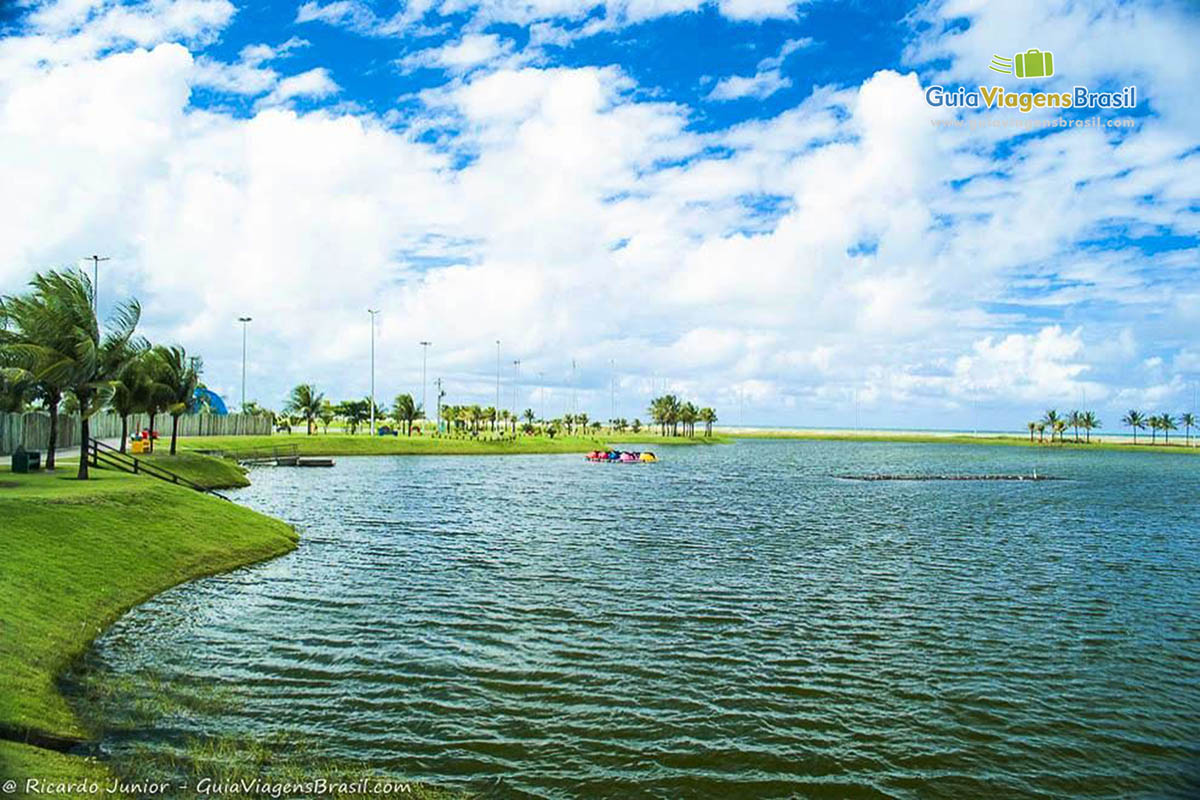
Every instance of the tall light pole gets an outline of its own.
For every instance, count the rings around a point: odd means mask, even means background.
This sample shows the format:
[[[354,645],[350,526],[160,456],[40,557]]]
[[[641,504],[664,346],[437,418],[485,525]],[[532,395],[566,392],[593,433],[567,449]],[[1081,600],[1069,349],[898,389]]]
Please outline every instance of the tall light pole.
[[[426,378],[427,352],[432,343],[429,341],[422,341],[418,343],[422,346],[423,353],[422,372],[422,402],[421,406],[422,414],[427,416],[426,395],[426,389],[427,385]]]
[[[110,257],[103,257],[96,255],[85,257],[93,261],[92,305],[94,313],[99,317],[98,302],[98,262],[110,260]]]
[[[501,342],[498,338],[496,341],[496,398],[495,407],[497,415],[500,407],[500,351]]]
[[[370,431],[372,436],[376,435],[375,426],[375,375],[374,362],[375,340],[375,318],[379,311],[378,309],[368,309],[371,321],[370,376]]]
[[[436,428],[440,434],[441,428],[441,402],[445,393],[442,387],[442,379],[438,378],[435,382],[437,389],[437,418],[435,421]],[[449,432],[449,427],[446,431]]]
[[[247,350],[247,329],[248,325],[253,319],[248,316],[237,318],[243,328],[241,386],[241,403],[240,405],[241,413],[245,413],[246,397],[246,372]]]
[[[610,358],[610,427],[615,417],[615,361]]]
[[[514,379],[512,395],[513,396],[512,407],[513,405],[512,411],[514,415],[518,414],[518,390],[520,375],[519,370],[521,362],[518,358],[512,362],[514,366]]]

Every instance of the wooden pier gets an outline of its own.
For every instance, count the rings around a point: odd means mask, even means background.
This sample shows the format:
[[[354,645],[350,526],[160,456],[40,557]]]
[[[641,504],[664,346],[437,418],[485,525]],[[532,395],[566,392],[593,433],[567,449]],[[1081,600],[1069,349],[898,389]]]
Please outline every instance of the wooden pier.
[[[278,446],[240,450],[203,450],[197,452],[232,459],[244,466],[312,467],[333,467],[335,463],[334,459],[327,457],[300,457],[296,443]]]

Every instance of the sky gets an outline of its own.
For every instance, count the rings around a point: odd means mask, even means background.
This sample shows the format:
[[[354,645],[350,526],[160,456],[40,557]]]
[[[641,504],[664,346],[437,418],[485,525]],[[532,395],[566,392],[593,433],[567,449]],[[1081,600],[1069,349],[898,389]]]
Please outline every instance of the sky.
[[[36,271],[89,265],[81,257],[100,253],[100,312],[127,296],[142,301],[144,335],[204,356],[204,381],[235,407],[241,396],[242,316],[248,316],[246,398],[278,410],[292,385],[310,381],[334,401],[364,396],[370,388],[371,308],[380,310],[374,330],[376,390],[382,404],[401,391],[423,398],[421,341],[429,341],[426,398],[441,377],[448,403],[495,403],[498,371],[502,406],[645,419],[649,397],[667,390],[716,409],[723,424],[1020,430],[1045,409],[1094,408],[1110,431],[1127,408],[1176,413],[1192,409],[1200,370],[1200,47],[1200,7],[1190,3],[949,0],[917,3],[768,0],[49,0],[4,2],[0,13],[0,294],[19,293]],[[1133,110],[949,108],[927,102],[932,85],[1024,91],[1138,91]],[[989,62],[1034,48],[1054,53],[1054,75],[1036,80],[989,71]],[[1015,127],[1062,118],[1060,128]]]

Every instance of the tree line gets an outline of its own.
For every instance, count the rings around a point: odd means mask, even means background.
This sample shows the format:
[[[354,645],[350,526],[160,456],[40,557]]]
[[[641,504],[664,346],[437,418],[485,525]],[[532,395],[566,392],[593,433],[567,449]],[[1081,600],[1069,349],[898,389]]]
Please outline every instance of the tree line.
[[[58,437],[58,418],[61,411],[80,414],[80,443],[85,449],[90,438],[90,417],[107,406],[122,418],[121,452],[125,452],[129,417],[136,413],[148,414],[152,431],[156,415],[169,414],[172,419],[171,454],[176,452],[179,417],[193,408],[202,368],[201,358],[189,356],[182,346],[155,345],[135,333],[141,317],[141,305],[133,298],[117,304],[104,326],[97,320],[92,282],[82,270],[50,271],[34,277],[26,294],[0,297],[0,408],[19,412],[33,402],[45,408],[49,415],[49,437],[46,467],[53,470]],[[88,460],[81,451],[77,478],[88,479]]]
[[[478,404],[442,404],[438,412],[440,422],[451,435],[476,436],[486,432],[515,436],[519,434],[556,436],[564,432],[568,435],[598,433],[604,428],[604,421],[592,419],[587,412],[568,413],[552,418],[539,417],[531,407],[520,412]],[[341,421],[352,435],[371,417],[371,398],[333,402],[312,383],[296,385],[290,393],[281,415],[274,415],[277,428],[290,432],[292,425],[304,424],[307,435],[316,432],[320,424],[326,433],[333,422]],[[650,417],[663,436],[695,436],[696,424],[704,424],[705,436],[710,436],[718,415],[711,407],[700,408],[690,402],[683,402],[671,394],[651,401]],[[375,408],[376,421],[393,421],[408,435],[412,434],[414,423],[427,418],[425,411],[407,392],[396,396],[390,409]],[[645,427],[640,419],[615,418],[606,421],[610,430],[618,434],[629,430],[639,434]]]
[[[1083,443],[1090,443],[1091,431],[1103,428],[1102,422],[1093,411],[1073,410],[1061,415],[1056,409],[1048,409],[1041,418],[1027,423],[1031,443],[1036,432],[1039,442],[1045,442],[1045,434],[1049,430],[1051,443],[1062,443],[1064,434],[1069,430],[1073,431],[1075,443],[1081,443],[1080,430],[1084,433]],[[1121,418],[1122,425],[1132,429],[1134,444],[1137,444],[1138,431],[1149,428],[1152,433],[1152,445],[1157,443],[1157,433],[1162,432],[1165,443],[1169,444],[1169,434],[1181,425],[1185,427],[1187,443],[1190,447],[1190,429],[1197,427],[1196,418],[1192,412],[1181,413],[1178,418],[1166,412],[1156,415],[1147,415],[1133,408]]]
[[[650,400],[649,412],[652,422],[659,427],[661,435],[666,436],[669,429],[671,436],[679,436],[681,427],[684,436],[694,437],[696,422],[702,422],[705,427],[705,436],[712,436],[712,425],[717,421],[717,413],[710,407],[699,408],[690,401],[682,401],[674,395],[668,394]]]
[[[1135,445],[1139,430],[1151,429],[1152,445],[1156,443],[1156,438],[1160,431],[1164,437],[1164,443],[1169,444],[1170,431],[1178,430],[1179,424],[1185,427],[1186,442],[1190,446],[1190,432],[1193,427],[1197,427],[1196,418],[1192,412],[1181,413],[1177,419],[1169,413],[1165,412],[1155,415],[1146,415],[1135,409],[1130,409],[1122,419],[1122,424],[1132,430]]]

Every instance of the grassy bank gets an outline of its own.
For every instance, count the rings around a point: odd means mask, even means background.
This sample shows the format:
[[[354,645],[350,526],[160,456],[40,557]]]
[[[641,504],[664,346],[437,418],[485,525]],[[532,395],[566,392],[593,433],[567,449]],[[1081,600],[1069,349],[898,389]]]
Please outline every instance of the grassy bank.
[[[189,452],[181,452],[174,456],[167,454],[164,447],[164,452],[148,455],[140,455],[136,457],[186,478],[207,489],[225,489],[249,486],[250,482],[244,470],[233,461]]]
[[[56,687],[56,678],[104,628],[127,609],[174,584],[286,553],[295,547],[297,536],[289,526],[240,506],[144,477],[97,469],[89,482],[76,482],[68,469],[54,474],[0,474],[0,517],[3,521],[5,556],[0,562],[0,738],[59,749],[87,735]],[[105,768],[38,747],[7,745],[0,746],[0,777],[20,777],[36,772],[53,778],[69,768],[85,775]],[[205,462],[184,459],[190,467],[208,473],[218,469]]]
[[[605,434],[597,437],[569,436],[520,436],[516,438],[463,438],[420,436],[376,436],[335,433],[306,435],[302,432],[269,436],[197,437],[181,439],[179,445],[186,451],[208,450],[234,452],[295,446],[301,456],[404,455],[463,455],[581,453],[604,448],[608,442],[627,444],[645,444],[649,450],[656,446],[711,444],[713,440],[661,437],[654,434]]]
[[[1135,445],[1130,441],[1106,441],[1095,435],[1090,443],[1082,441],[1075,443],[1070,435],[1062,442],[1031,442],[1027,436],[1016,434],[965,434],[928,432],[876,431],[759,429],[747,431],[723,430],[721,436],[732,439],[788,439],[822,441],[888,442],[950,444],[991,445],[1015,447],[1176,453],[1187,454],[1200,454],[1200,448],[1185,446],[1183,439],[1166,446],[1160,442],[1153,445],[1140,441]]]

